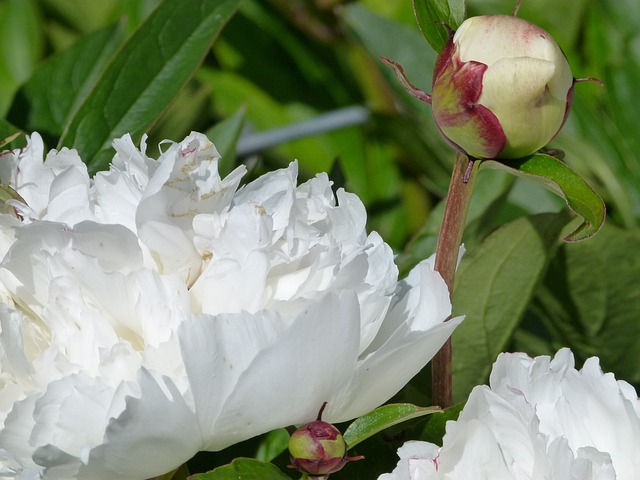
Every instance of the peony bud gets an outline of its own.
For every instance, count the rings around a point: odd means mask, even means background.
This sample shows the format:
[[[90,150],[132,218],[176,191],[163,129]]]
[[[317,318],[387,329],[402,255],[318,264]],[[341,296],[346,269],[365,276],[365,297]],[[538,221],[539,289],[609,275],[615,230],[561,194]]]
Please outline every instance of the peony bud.
[[[435,67],[431,99],[435,121],[444,136],[455,147],[474,158],[520,158],[533,153],[544,146],[557,134],[568,114],[574,81],[569,65],[561,49],[550,35],[538,26],[514,16],[490,15],[469,18],[460,26],[439,55]]]
[[[289,450],[291,457],[292,467],[309,476],[324,478],[330,474],[339,471],[347,462],[364,458],[360,457],[350,458],[346,456],[347,450],[347,445],[338,429],[331,424],[321,420],[322,411],[326,405],[326,402],[321,409],[317,420],[304,425],[298,429],[291,435],[289,443]]]

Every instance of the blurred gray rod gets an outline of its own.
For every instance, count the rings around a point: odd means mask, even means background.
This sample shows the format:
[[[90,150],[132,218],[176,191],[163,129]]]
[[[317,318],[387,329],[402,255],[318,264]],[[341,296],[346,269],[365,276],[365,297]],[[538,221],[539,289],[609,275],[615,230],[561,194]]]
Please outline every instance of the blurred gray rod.
[[[258,133],[242,133],[236,147],[236,156],[241,157],[249,156],[292,140],[340,129],[345,127],[367,123],[370,115],[369,110],[361,106],[351,106],[329,112],[303,122]]]

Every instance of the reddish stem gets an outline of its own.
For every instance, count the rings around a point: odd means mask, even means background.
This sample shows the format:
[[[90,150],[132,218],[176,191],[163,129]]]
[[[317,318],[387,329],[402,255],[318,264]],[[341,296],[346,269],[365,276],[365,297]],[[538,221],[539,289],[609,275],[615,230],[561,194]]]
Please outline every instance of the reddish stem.
[[[478,170],[478,161],[472,161],[462,153],[458,153],[456,159],[447,196],[442,224],[436,248],[435,270],[439,272],[448,287],[450,296],[452,297],[458,257],[468,210]],[[450,338],[432,360],[432,403],[442,408],[446,408],[452,405],[452,355],[451,340]]]

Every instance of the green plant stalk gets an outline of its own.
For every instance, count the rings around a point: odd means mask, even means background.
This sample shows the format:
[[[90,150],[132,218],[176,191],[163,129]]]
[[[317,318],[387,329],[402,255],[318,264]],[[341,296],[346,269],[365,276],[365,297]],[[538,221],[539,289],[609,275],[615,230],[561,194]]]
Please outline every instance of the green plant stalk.
[[[457,153],[445,205],[443,219],[437,243],[435,265],[435,270],[439,272],[448,287],[450,298],[452,298],[454,282],[460,247],[468,210],[480,162],[475,160],[471,166],[468,157],[461,153]],[[452,351],[451,340],[450,337],[432,360],[432,403],[442,408],[446,408],[452,405]]]

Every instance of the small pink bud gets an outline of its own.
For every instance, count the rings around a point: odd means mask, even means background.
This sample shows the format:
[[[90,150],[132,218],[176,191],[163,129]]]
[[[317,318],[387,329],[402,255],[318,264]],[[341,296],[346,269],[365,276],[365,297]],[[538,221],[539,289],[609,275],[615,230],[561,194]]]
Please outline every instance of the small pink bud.
[[[347,462],[364,458],[360,457],[350,458],[346,456],[347,450],[347,445],[338,429],[331,424],[321,420],[321,415],[326,403],[321,409],[317,420],[304,425],[295,431],[291,436],[289,443],[289,450],[291,457],[292,467],[312,477],[325,477],[340,470]]]

